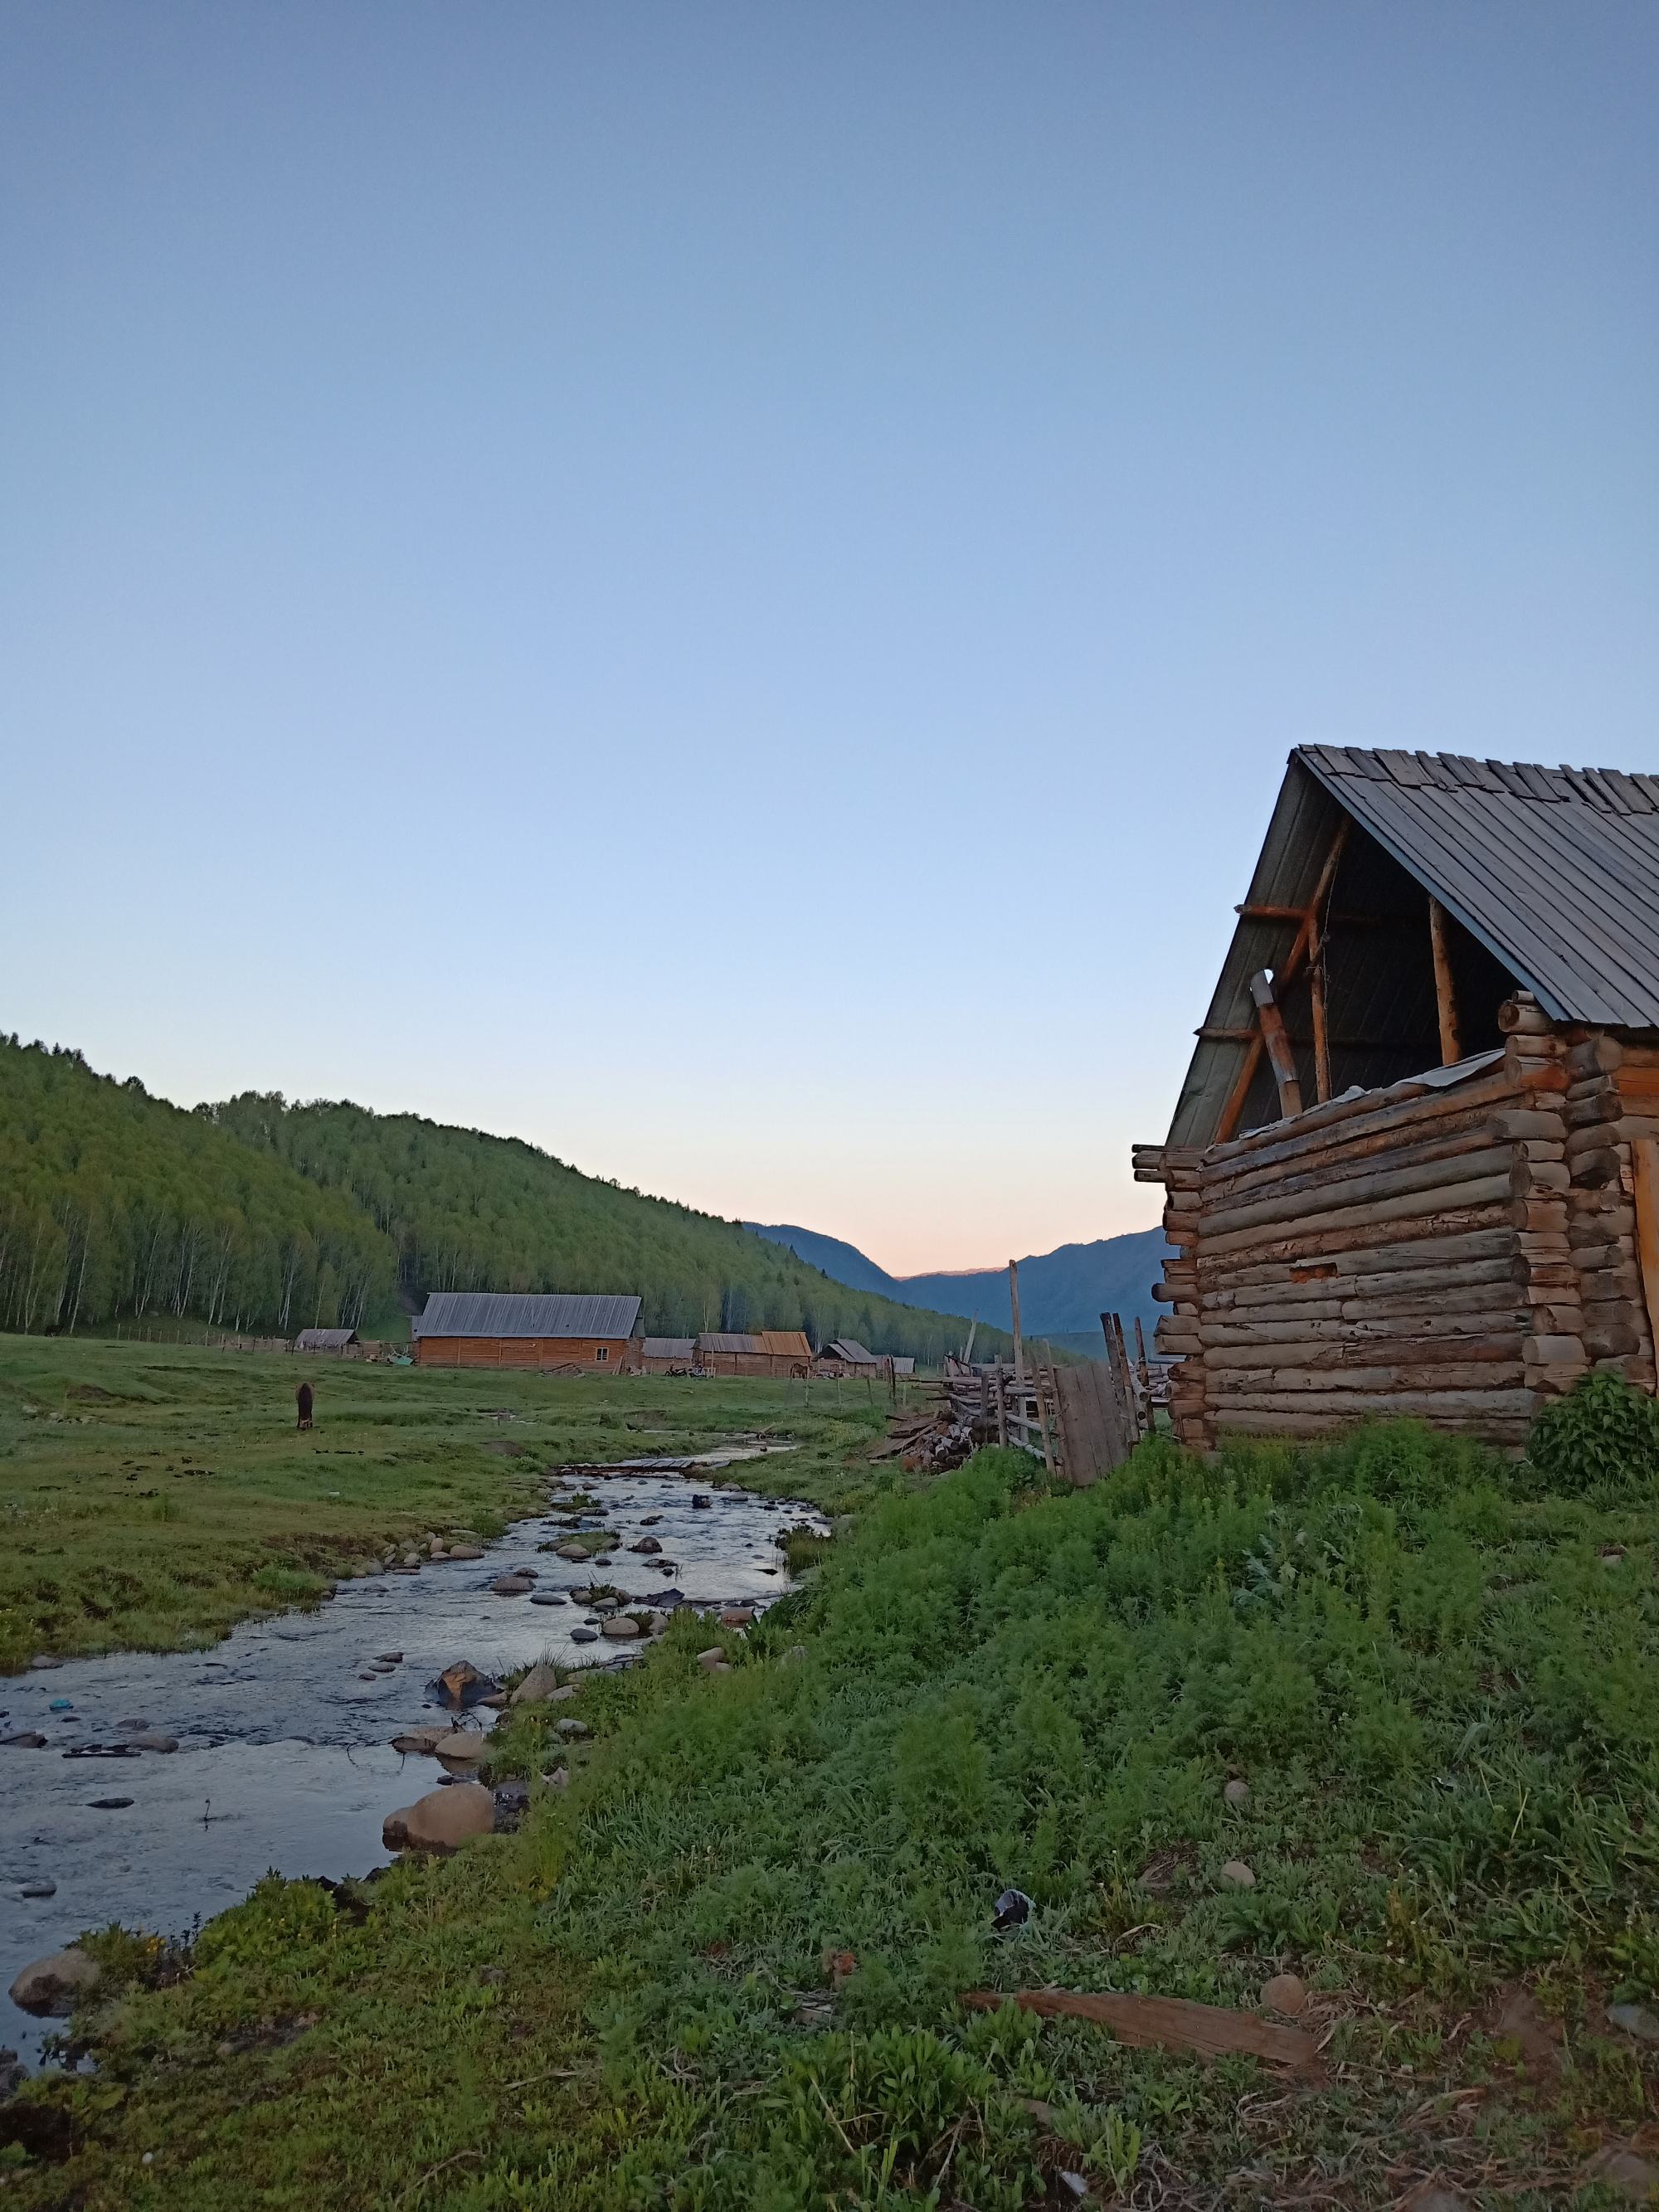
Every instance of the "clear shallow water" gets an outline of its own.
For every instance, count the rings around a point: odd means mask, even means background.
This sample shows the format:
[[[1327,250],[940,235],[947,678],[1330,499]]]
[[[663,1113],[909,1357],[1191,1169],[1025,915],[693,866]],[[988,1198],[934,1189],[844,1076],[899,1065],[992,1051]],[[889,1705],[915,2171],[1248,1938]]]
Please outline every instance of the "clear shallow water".
[[[585,1488],[607,1508],[592,1519],[617,1534],[609,1568],[565,1561],[536,1548],[567,1525],[552,1517],[520,1522],[476,1562],[428,1562],[416,1576],[392,1573],[345,1583],[316,1612],[250,1621],[207,1653],[113,1655],[0,1680],[0,1735],[37,1729],[50,1739],[45,1749],[0,1748],[0,2042],[31,2058],[59,2023],[24,2015],[3,1994],[22,1966],[111,1921],[175,1935],[236,1901],[266,1872],[343,1878],[387,1863],[380,1837],[385,1815],[441,1783],[436,1762],[391,1751],[389,1738],[437,1710],[428,1686],[442,1668],[463,1658],[491,1674],[549,1656],[570,1663],[617,1663],[628,1647],[574,1641],[586,1609],[493,1595],[489,1583],[510,1569],[534,1569],[538,1595],[604,1581],[641,1598],[674,1587],[694,1604],[772,1601],[790,1586],[775,1535],[789,1525],[825,1525],[810,1508],[716,1486],[719,1471],[705,1459],[682,1475],[634,1467],[563,1478],[568,1494]],[[113,1742],[134,1719],[178,1740],[179,1752],[111,1759],[64,1757],[76,1744]],[[376,1655],[398,1650],[404,1662],[369,1682],[358,1679]],[[647,1533],[662,1541],[661,1554],[635,1557],[625,1546]],[[21,1887],[39,1880],[57,1884],[51,1898],[24,1899]],[[94,1799],[131,1798],[123,1809],[96,1810]],[[72,1702],[71,1716],[50,1711],[58,1698]]]

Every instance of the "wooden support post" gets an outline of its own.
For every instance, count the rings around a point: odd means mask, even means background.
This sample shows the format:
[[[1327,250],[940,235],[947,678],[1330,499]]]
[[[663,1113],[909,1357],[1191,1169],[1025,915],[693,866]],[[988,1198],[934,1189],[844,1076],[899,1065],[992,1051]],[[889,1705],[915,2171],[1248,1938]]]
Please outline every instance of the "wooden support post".
[[[1277,1084],[1281,1119],[1300,1115],[1303,1104],[1292,1050],[1275,997],[1273,980],[1262,969],[1250,979],[1249,990],[1258,1012],[1263,1042]]]
[[[1316,915],[1310,924],[1310,979],[1316,1099],[1319,1103],[1328,1103],[1332,1092],[1327,1001],[1327,986],[1324,940]]]
[[[1330,894],[1352,824],[1351,817],[1344,814],[1338,824],[1312,896],[1306,908],[1301,910],[1301,926],[1284,963],[1276,973],[1279,988],[1286,988],[1299,971],[1318,927],[1318,916]],[[1259,1030],[1248,1046],[1243,1065],[1217,1127],[1212,1142],[1226,1142],[1235,1137],[1264,1048],[1264,1035]]]
[[[1659,1367],[1659,1140],[1643,1138],[1632,1142],[1637,1252],[1641,1284],[1655,1353],[1656,1365]]]
[[[1011,1304],[1014,1378],[1017,1389],[1022,1385],[1024,1376],[1021,1322],[1018,1279],[1018,1263],[1012,1259],[1008,1264],[1009,1284]]]
[[[1431,895],[1429,901],[1429,917],[1442,1064],[1449,1066],[1462,1058],[1455,991],[1449,952],[1446,913],[1440,902]]]
[[[1044,1369],[1040,1352],[1035,1370],[1036,1397],[1046,1474],[1052,1483],[1056,1471],[1047,1407],[1048,1397],[1053,1389],[1052,1352],[1050,1348],[1046,1390]]]

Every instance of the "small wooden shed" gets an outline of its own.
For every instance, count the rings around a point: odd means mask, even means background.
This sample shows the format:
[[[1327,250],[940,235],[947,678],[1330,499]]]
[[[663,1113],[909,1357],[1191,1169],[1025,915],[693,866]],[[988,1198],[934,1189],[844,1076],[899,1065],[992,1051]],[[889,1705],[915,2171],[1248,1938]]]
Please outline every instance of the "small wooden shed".
[[[879,1357],[857,1340],[840,1339],[825,1345],[819,1364],[821,1371],[831,1374],[851,1375],[873,1375],[882,1370],[883,1363]]]
[[[640,1370],[647,1373],[690,1375],[696,1364],[696,1341],[690,1337],[647,1337],[642,1340],[640,1349]]]
[[[355,1328],[309,1328],[301,1331],[294,1340],[294,1351],[303,1353],[324,1353],[343,1356],[349,1347],[357,1346],[359,1340],[358,1332]]]
[[[1158,1295],[1173,1309],[1158,1328],[1159,1349],[1174,1357],[1170,1411],[1182,1440],[1207,1448],[1224,1431],[1318,1436],[1364,1414],[1411,1414],[1501,1443],[1518,1443],[1543,1406],[1591,1367],[1611,1367],[1651,1391],[1659,1307],[1659,778],[1411,752],[1307,746],[1294,752],[1165,1142],[1135,1149],[1136,1176],[1164,1184],[1170,1258]]]
[[[470,1291],[432,1292],[413,1328],[417,1364],[533,1370],[543,1371],[613,1373],[634,1365],[634,1333],[641,1304],[640,1297],[610,1294],[500,1294]]]

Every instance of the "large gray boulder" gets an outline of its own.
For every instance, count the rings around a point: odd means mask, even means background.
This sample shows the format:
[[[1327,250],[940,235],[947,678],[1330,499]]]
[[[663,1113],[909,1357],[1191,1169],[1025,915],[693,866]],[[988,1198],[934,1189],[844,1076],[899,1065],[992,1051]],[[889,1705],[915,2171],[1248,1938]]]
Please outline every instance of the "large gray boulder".
[[[76,1947],[70,1947],[31,1963],[13,1980],[9,1991],[11,2001],[24,2011],[40,2016],[65,2017],[92,1991],[101,1978],[101,1970],[93,1959]]]
[[[490,1832],[495,1824],[495,1801],[490,1790],[476,1784],[459,1784],[429,1792],[411,1806],[389,1814],[383,1826],[383,1841],[387,1850],[450,1853],[471,1838]]]

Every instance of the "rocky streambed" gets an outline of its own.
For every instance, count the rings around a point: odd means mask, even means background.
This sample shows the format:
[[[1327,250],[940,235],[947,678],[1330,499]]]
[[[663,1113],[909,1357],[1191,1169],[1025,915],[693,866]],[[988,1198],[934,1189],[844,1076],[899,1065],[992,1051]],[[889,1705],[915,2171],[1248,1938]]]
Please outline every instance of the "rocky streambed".
[[[345,1878],[386,1863],[385,1819],[440,1783],[432,1758],[392,1747],[445,1710],[436,1678],[459,1661],[493,1676],[548,1658],[567,1665],[624,1663],[640,1644],[617,1618],[644,1608],[764,1607],[790,1586],[778,1536],[789,1527],[824,1527],[810,1507],[759,1498],[722,1478],[738,1453],[551,1473],[547,1512],[467,1557],[423,1558],[421,1565],[344,1583],[318,1611],[250,1621],[209,1651],[73,1660],[0,1680],[0,1992],[29,1963],[111,1922],[176,1936],[239,1899],[265,1872]],[[54,2023],[26,2014],[0,1994],[0,2044],[32,2057]],[[622,1606],[585,1596],[599,1584],[625,1593]]]

